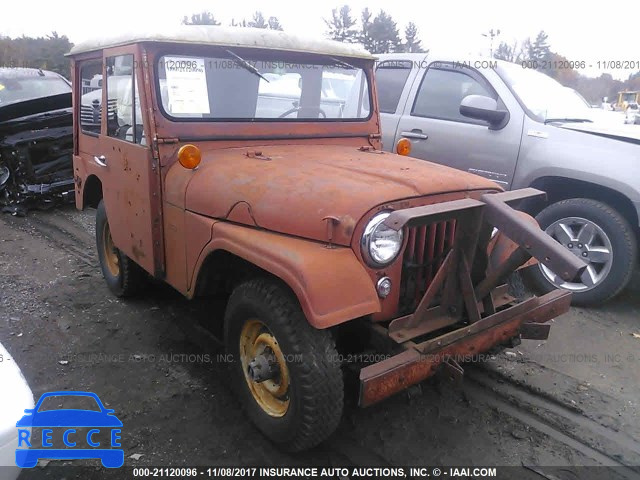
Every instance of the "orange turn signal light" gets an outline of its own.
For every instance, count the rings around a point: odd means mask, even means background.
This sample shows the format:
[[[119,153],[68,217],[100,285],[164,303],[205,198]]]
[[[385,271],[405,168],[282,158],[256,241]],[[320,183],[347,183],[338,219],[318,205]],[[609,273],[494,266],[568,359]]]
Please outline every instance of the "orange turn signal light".
[[[397,142],[396,149],[397,154],[405,156],[408,156],[411,152],[412,145],[409,139],[405,138],[402,138]]]
[[[190,144],[186,144],[179,149],[178,154],[178,159],[180,163],[184,168],[189,169],[194,169],[200,164],[201,160],[201,152],[199,148],[194,145]]]

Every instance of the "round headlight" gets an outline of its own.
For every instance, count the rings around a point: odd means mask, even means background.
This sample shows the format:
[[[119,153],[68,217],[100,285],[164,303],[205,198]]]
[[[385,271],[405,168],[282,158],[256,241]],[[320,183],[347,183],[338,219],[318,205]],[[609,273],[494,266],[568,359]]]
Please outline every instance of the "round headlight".
[[[382,212],[375,215],[367,225],[364,231],[361,244],[363,256],[369,265],[375,267],[383,267],[391,263],[399,253],[402,246],[403,236],[402,230],[397,231],[390,228],[383,224],[384,220],[390,215],[390,212]]]

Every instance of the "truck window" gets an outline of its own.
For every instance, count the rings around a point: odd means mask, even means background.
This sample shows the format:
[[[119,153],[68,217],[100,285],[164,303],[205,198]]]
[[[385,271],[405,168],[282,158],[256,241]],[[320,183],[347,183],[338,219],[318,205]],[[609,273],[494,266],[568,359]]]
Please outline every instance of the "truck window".
[[[385,113],[395,113],[397,109],[398,103],[411,69],[411,61],[387,61],[380,64],[376,70],[376,80],[378,87],[378,97],[380,112]]]
[[[80,124],[82,132],[92,135],[99,135],[101,128],[102,76],[102,62],[99,60],[84,62],[80,69],[80,74],[82,89],[81,93],[80,112]]]
[[[138,99],[138,87],[135,72],[133,55],[130,54],[107,58],[107,94],[110,114],[113,109],[113,115],[109,116],[107,124],[107,135],[134,143],[145,145],[143,129],[141,108]]]
[[[495,94],[489,91],[477,81],[465,73],[449,70],[429,68],[425,74],[412,109],[411,115],[453,121],[486,125],[484,121],[471,119],[460,114],[459,109],[462,99],[469,95],[481,95],[496,98]]]

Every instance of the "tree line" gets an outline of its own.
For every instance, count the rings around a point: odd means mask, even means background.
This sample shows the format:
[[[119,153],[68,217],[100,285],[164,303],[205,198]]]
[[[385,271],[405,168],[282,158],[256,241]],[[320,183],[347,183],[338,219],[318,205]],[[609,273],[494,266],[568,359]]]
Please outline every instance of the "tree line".
[[[529,37],[523,41],[510,44],[506,42],[501,42],[493,53],[494,58],[516,63],[542,72],[557,80],[563,85],[574,89],[592,104],[600,104],[605,96],[610,103],[616,101],[619,92],[626,90],[640,90],[640,72],[633,73],[624,81],[614,79],[610,74],[604,73],[597,77],[589,77],[579,72],[587,66],[582,65],[580,61],[576,62],[552,50],[549,41],[548,36],[544,31],[540,31],[533,40]]]
[[[572,62],[562,55],[552,50],[547,33],[540,31],[534,39],[528,38],[521,42],[500,42],[492,54],[495,58],[518,63],[526,62],[527,67],[536,68],[554,78],[564,85],[579,91],[591,103],[598,103],[607,96],[610,102],[616,100],[618,91],[629,90],[640,90],[640,72],[631,75],[624,81],[616,80],[606,72],[595,78],[585,76],[576,68],[571,68]],[[345,43],[360,44],[372,54],[399,52],[425,52],[416,23],[408,22],[402,31],[392,16],[382,9],[375,14],[367,8],[355,14],[347,4],[332,9],[325,19],[325,37]],[[28,37],[8,38],[0,35],[0,66],[40,68],[57,72],[69,78],[69,60],[63,56],[74,46],[66,36],[53,32],[45,37]],[[228,26],[261,28],[282,31],[284,27],[276,16],[265,15],[262,11],[257,11],[249,18],[232,18]],[[185,25],[219,25],[223,24],[209,10],[182,17],[181,23]]]

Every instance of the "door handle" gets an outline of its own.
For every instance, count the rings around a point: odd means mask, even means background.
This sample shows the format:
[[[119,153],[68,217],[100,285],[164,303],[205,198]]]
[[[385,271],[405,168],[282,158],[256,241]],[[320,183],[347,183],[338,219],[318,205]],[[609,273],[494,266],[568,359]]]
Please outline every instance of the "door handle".
[[[423,134],[421,130],[413,130],[411,131],[405,131],[401,132],[401,136],[406,138],[421,139],[428,139],[428,135],[424,134]]]
[[[102,167],[107,167],[107,161],[105,156],[103,155],[99,155],[101,156],[94,156],[93,158],[96,164],[97,164]]]

